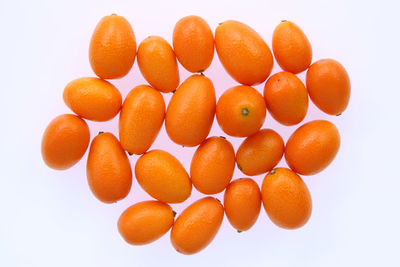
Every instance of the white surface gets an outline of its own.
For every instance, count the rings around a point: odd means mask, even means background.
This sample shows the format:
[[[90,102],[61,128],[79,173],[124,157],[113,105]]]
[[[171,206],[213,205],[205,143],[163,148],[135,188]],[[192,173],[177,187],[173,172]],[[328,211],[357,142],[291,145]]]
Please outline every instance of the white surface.
[[[399,136],[399,29],[397,1],[204,1],[156,1],[141,1],[22,1],[0,1],[1,58],[0,71],[2,77],[0,105],[3,122],[1,126],[0,225],[0,266],[216,266],[399,266],[400,213]],[[289,19],[300,25],[308,36],[313,46],[314,60],[328,56],[341,61],[350,74],[352,85],[351,103],[347,111],[338,119],[324,115],[312,106],[307,120],[318,117],[328,118],[337,124],[342,136],[342,146],[334,163],[322,174],[304,178],[313,196],[313,214],[309,224],[297,231],[288,231],[277,228],[268,219],[263,209],[257,224],[248,232],[237,234],[225,218],[221,230],[211,245],[201,253],[191,256],[180,255],[170,246],[169,233],[151,245],[140,247],[128,246],[120,237],[116,228],[116,222],[120,213],[131,204],[147,197],[135,182],[132,191],[126,199],[115,205],[105,205],[94,199],[87,186],[85,175],[85,157],[78,165],[64,172],[52,171],[43,164],[40,153],[41,135],[48,122],[57,114],[69,112],[62,102],[62,90],[67,82],[80,76],[93,75],[88,62],[87,50],[92,31],[100,18],[111,13],[117,13],[126,17],[133,26],[138,43],[149,34],[161,35],[170,41],[174,23],[183,16],[196,13],[206,19],[214,30],[218,22],[228,19],[235,19],[245,22],[257,30],[270,46],[272,31],[281,19]],[[224,89],[235,84],[225,73],[215,57],[213,67],[205,73],[213,79],[219,96]],[[133,86],[144,82],[136,66],[126,79],[114,82],[125,95]],[[175,146],[173,153],[179,157],[187,169],[194,149],[185,149]],[[110,130],[118,126],[116,119],[102,127],[99,123],[90,123],[93,135],[100,129]],[[284,129],[268,116],[265,126],[280,130]],[[153,147],[171,148],[174,144],[157,141]],[[285,141],[294,127],[282,133]],[[214,120],[213,134],[221,134]],[[236,148],[241,140],[230,138]],[[186,78],[189,73],[181,71],[181,79]],[[187,204],[173,206],[179,211]],[[235,170],[235,178],[241,177],[240,171]],[[201,196],[194,193],[190,201]],[[255,178],[259,184],[262,180],[262,176]],[[263,85],[255,87],[261,91]]]

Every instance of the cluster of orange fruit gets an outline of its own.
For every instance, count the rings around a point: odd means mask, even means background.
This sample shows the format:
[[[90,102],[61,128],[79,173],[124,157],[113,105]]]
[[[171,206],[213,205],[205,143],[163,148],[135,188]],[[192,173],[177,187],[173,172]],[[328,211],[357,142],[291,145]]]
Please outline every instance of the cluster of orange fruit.
[[[99,133],[91,142],[87,163],[87,178],[91,191],[101,202],[112,203],[125,198],[131,189],[132,172],[127,153],[141,155],[135,166],[135,176],[142,188],[156,200],[140,202],[128,208],[120,217],[118,223],[119,232],[128,243],[138,245],[153,242],[171,229],[171,242],[177,251],[184,254],[193,254],[203,249],[211,242],[218,231],[225,214],[233,227],[242,232],[251,228],[258,218],[262,203],[269,218],[278,226],[288,229],[294,229],[306,224],[311,214],[312,205],[310,193],[299,175],[314,175],[327,167],[337,154],[340,144],[340,135],[335,125],[325,119],[305,123],[294,132],[285,145],[280,135],[272,129],[262,129],[267,109],[274,118],[283,125],[296,125],[305,118],[308,108],[308,95],[319,109],[328,114],[339,115],[346,109],[350,96],[350,82],[347,72],[339,62],[331,59],[322,59],[312,64],[312,49],[307,37],[297,25],[289,21],[282,21],[274,30],[272,42],[273,53],[260,35],[250,27],[240,22],[231,20],[219,24],[214,35],[206,21],[197,16],[188,16],[178,21],[173,32],[173,48],[162,37],[152,36],[144,39],[136,51],[135,34],[126,18],[114,15],[104,17],[98,24],[91,39],[89,54],[90,62],[94,72],[100,78],[79,78],[69,83],[64,90],[63,97],[66,104],[77,115],[67,114],[56,117],[46,128],[42,141],[42,154],[44,161],[49,167],[60,170],[70,168],[82,158],[88,148],[90,140],[89,128],[85,120],[107,121],[119,114],[119,140],[111,133]],[[190,175],[176,158],[166,151],[149,149],[158,135],[165,118],[166,132],[172,141],[180,145],[190,147],[198,146],[191,163]],[[202,73],[210,66],[214,54],[214,47],[223,66],[233,79],[241,84],[225,91],[217,102],[213,82]],[[133,65],[136,55],[140,71],[151,86],[140,85],[132,89],[123,102],[119,90],[105,79],[121,78],[126,75]],[[200,192],[208,195],[225,191],[223,204],[213,197],[205,197],[191,204],[175,219],[175,213],[168,204],[184,202],[191,194],[192,185]],[[215,116],[225,134],[235,137],[246,137],[236,153],[231,143],[223,137],[208,137]],[[236,163],[244,175],[251,176],[267,173],[260,189],[253,179],[247,178],[231,181]],[[177,60],[190,72],[196,73],[180,84]],[[269,77],[274,63],[273,55],[283,71]],[[284,155],[290,168],[274,168]],[[251,86],[265,82],[264,96]],[[166,109],[164,99],[161,93],[174,93]],[[296,75],[307,70],[306,87]]]

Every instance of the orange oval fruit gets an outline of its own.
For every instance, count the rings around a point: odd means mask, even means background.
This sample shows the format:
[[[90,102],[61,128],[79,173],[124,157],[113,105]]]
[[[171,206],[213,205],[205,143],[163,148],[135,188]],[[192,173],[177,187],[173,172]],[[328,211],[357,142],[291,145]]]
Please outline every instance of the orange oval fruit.
[[[273,57],[270,49],[264,40],[257,32],[247,25],[237,21],[229,20],[222,23],[216,28],[215,35],[215,42],[217,53],[221,62],[225,69],[230,75],[234,79],[238,82],[245,85],[255,85],[264,82],[271,72],[273,65]]]
[[[105,203],[113,203],[123,199],[127,196],[131,188],[132,180],[132,173],[130,163],[126,155],[117,138],[112,133],[99,133],[92,141],[87,162],[87,177],[89,186],[96,198]]]
[[[284,20],[276,27],[273,33],[272,44],[273,52],[276,59],[281,68],[286,71],[296,74],[304,71],[310,66],[312,58],[312,48],[310,43],[308,39],[304,33],[299,26],[292,22]]]
[[[210,197],[206,197],[195,202],[186,208],[177,219],[174,224],[171,231],[171,242],[175,249],[180,253],[188,255],[199,252],[210,244],[216,235],[222,223],[224,215],[224,210],[222,204],[214,198]]]
[[[167,133],[171,140],[178,144],[191,147],[199,145],[209,134],[214,118],[216,106],[216,101],[215,90],[211,80],[204,76],[200,75],[192,75],[183,82],[178,88],[172,97],[167,108],[165,123]]]
[[[152,150],[144,154],[137,160],[135,168],[135,174],[138,182],[145,191],[151,196],[160,201],[170,203],[179,203],[184,201],[190,196],[192,188],[191,182],[188,174],[182,165],[174,156],[167,152],[160,150]]]
[[[64,170],[69,168],[76,164],[84,155],[88,147],[90,140],[90,132],[87,124],[83,119],[71,114],[64,114],[53,119],[46,128],[42,137],[41,150],[43,160],[48,167],[58,170]]]
[[[172,227],[174,220],[174,213],[169,205],[158,201],[144,201],[135,204],[126,209],[121,215],[118,221],[118,229],[120,234],[127,243],[134,245],[141,245],[148,244],[155,241],[165,234]]]
[[[304,175],[312,175],[322,171],[333,161],[340,147],[340,135],[338,130],[334,124],[325,120],[316,120],[307,123],[298,128],[291,136],[287,142],[285,154],[286,161],[290,168],[297,173]]]
[[[103,17],[97,25],[91,38],[89,50],[89,58],[91,66],[97,76],[103,79],[112,79],[121,78],[129,72],[133,65],[136,55],[136,39],[132,28],[129,22],[124,17],[113,14],[112,15]]]
[[[306,185],[298,175],[292,171],[286,168],[278,168],[271,171],[264,179],[262,186],[262,200],[266,213],[273,223],[282,228],[289,229],[295,229],[304,225],[310,219],[312,208],[312,203],[311,196]]]
[[[263,96],[256,90],[249,86],[237,86],[227,90],[222,94],[217,103],[216,112],[217,120],[221,128],[226,134],[237,137],[246,137],[255,133],[261,128],[264,122],[266,114],[266,106]]]
[[[288,126],[300,123],[306,116],[308,108],[308,95],[307,90],[302,81],[295,75],[289,72],[284,71],[275,74],[270,77],[264,87],[264,97],[268,111],[271,113],[272,117],[280,123]]]
[[[143,154],[151,147],[161,128],[165,117],[165,104],[162,95],[156,90],[146,85],[140,85],[131,90],[125,99],[120,113],[119,124],[119,136],[122,147],[131,154]]]
[[[234,228],[238,230],[238,232],[249,230],[256,222],[258,218],[260,212],[261,206],[261,195],[260,190],[258,186],[254,180],[247,178],[241,178],[230,183],[225,192],[224,197],[224,204],[225,212],[229,221]]]
[[[96,121],[107,121],[115,117],[120,110],[122,103],[122,97],[117,88],[107,81],[101,79],[84,77],[85,78],[79,78],[72,81],[65,87],[63,94],[63,99],[67,106],[76,114],[86,119]]]
[[[338,61],[331,59],[322,59],[312,64],[307,72],[306,81],[307,89],[311,99],[316,106],[325,113],[332,115],[339,115],[344,112],[348,105],[350,97],[351,89],[350,79],[345,69]]]
[[[150,85],[156,89],[164,93],[172,92],[178,87],[180,79],[176,57],[172,48],[164,38],[156,36],[149,36],[139,44],[137,57],[138,65],[143,76]]]
[[[232,144],[224,138],[220,137],[210,137],[203,142],[197,149],[192,158],[190,172],[191,179],[193,184],[199,192],[206,194],[215,194],[224,190],[227,186],[232,178],[235,166],[235,153]]]
[[[265,173],[273,169],[279,162],[283,156],[285,147],[283,139],[278,133],[271,129],[263,129],[246,138],[239,147],[236,154],[236,161],[239,169],[246,175],[253,176]]]
[[[188,16],[181,19],[175,25],[173,33],[173,47],[177,58],[184,68],[193,73],[205,71],[211,64],[214,54],[214,39],[213,34],[209,26],[205,20],[198,16],[192,16]]]

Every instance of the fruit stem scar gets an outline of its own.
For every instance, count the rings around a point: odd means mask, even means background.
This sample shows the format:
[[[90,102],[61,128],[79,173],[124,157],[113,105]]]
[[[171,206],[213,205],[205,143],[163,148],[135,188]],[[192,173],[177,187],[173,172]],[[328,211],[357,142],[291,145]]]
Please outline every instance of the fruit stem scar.
[[[117,14],[116,13],[112,13],[111,16],[117,16]]]
[[[222,136],[219,137],[226,140],[226,137]]]
[[[218,22],[218,25],[222,25],[223,23],[224,22],[220,22],[219,24]]]
[[[221,203],[221,201],[217,198],[215,198],[217,201]]]
[[[238,230],[236,231],[239,233],[243,232],[244,231]]]
[[[99,135],[105,133],[103,131],[99,131],[98,134]]]
[[[172,209],[173,217],[175,217],[177,213],[177,212],[173,210]]]
[[[343,113],[338,113],[340,114],[336,114],[336,116],[339,116]]]
[[[176,91],[177,90],[173,90],[172,93],[174,94]]]
[[[281,20],[281,22],[286,22],[288,20]]]
[[[241,110],[242,115],[248,116],[247,115],[249,114],[249,110],[246,108],[242,108],[242,112]]]
[[[240,171],[242,171],[242,168],[239,164],[237,165]]]
[[[272,175],[276,173],[276,169],[274,169],[269,173]]]
[[[202,76],[206,76],[203,74],[203,69],[201,72],[200,70],[200,75]]]
[[[133,154],[134,153],[128,152],[128,153],[131,157]]]

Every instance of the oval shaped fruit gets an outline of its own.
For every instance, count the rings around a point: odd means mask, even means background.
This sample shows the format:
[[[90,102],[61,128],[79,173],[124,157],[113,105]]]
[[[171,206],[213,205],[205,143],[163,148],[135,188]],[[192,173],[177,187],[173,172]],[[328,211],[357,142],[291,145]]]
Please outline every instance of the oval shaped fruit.
[[[193,184],[199,192],[206,194],[215,194],[224,190],[228,185],[233,176],[235,165],[235,153],[232,144],[223,137],[210,137],[203,142],[197,149],[192,158],[190,172],[191,179]]]
[[[224,204],[225,212],[229,221],[234,228],[238,230],[238,232],[249,230],[253,226],[257,220],[260,212],[261,206],[261,195],[260,190],[258,186],[254,180],[247,178],[241,178],[230,183],[225,192],[224,197]]]
[[[87,124],[83,119],[71,114],[65,114],[56,117],[47,126],[43,134],[41,148],[42,157],[46,165],[52,169],[61,170],[68,169],[77,163],[84,155],[88,147],[90,140],[90,132]]]
[[[136,55],[136,39],[132,28],[129,22],[124,17],[113,14],[112,15],[103,17],[97,25],[91,38],[89,50],[89,58],[91,66],[97,76],[103,79],[112,79],[121,78],[129,72],[133,65]]]
[[[171,242],[175,249],[180,253],[188,255],[199,252],[210,244],[216,235],[222,223],[224,215],[224,210],[222,204],[214,198],[210,197],[206,197],[195,202],[186,208],[177,219],[174,224],[171,231]]]
[[[164,93],[172,92],[178,87],[180,79],[176,57],[172,48],[164,38],[156,36],[149,36],[139,44],[137,57],[138,65],[143,76],[150,85],[156,89]]]
[[[167,108],[165,123],[167,133],[171,140],[178,144],[191,147],[199,145],[208,136],[214,119],[216,104],[215,90],[211,80],[204,76],[200,75],[192,75],[183,82],[178,88],[172,97]]]
[[[148,244],[158,239],[166,233],[172,226],[174,222],[174,213],[169,205],[158,201],[144,201],[132,205],[123,212],[118,221],[118,228],[119,232],[126,242],[133,245],[141,245]]]
[[[271,129],[263,129],[246,138],[239,147],[236,154],[236,161],[239,169],[246,175],[253,176],[265,173],[273,169],[279,162],[283,156],[285,147],[283,139],[278,133]]]
[[[312,48],[310,43],[308,39],[302,30],[294,23],[289,21],[283,20],[275,29],[273,33],[272,44],[273,52],[276,59],[281,68],[286,71],[296,74],[304,71],[310,66],[312,58]]]
[[[140,85],[131,90],[125,99],[120,113],[119,124],[119,136],[122,147],[131,154],[143,154],[151,147],[161,128],[165,117],[165,105],[163,97],[157,90],[145,85]]]
[[[188,16],[181,19],[175,25],[173,33],[173,47],[177,58],[184,68],[193,73],[196,72],[204,72],[210,65],[214,55],[214,39],[213,34],[209,26],[205,20],[198,16],[192,16]]]
[[[87,177],[89,186],[96,198],[105,203],[113,203],[123,199],[127,196],[131,188],[132,180],[132,173],[130,163],[126,155],[117,138],[112,133],[99,133],[92,141],[87,162]]]
[[[307,90],[302,81],[295,75],[289,72],[284,71],[275,74],[270,77],[264,87],[264,96],[266,104],[268,110],[274,118],[276,120],[280,123],[288,126],[300,123],[306,116],[308,108],[308,95]]]
[[[225,91],[219,98],[216,109],[216,115],[219,125],[226,134],[237,137],[246,137],[255,133],[261,128],[264,122],[266,114],[266,104],[261,94],[253,88],[249,86],[236,86]]]
[[[116,116],[120,110],[122,103],[122,97],[117,88],[110,83],[102,79],[85,77],[83,78],[79,78],[72,81],[65,87],[63,94],[64,101],[71,110],[78,115],[86,119],[96,121],[108,121]]]
[[[292,171],[286,168],[278,168],[271,171],[264,179],[261,190],[263,203],[266,213],[273,223],[282,228],[289,229],[295,229],[304,225],[310,219],[312,208],[312,203],[311,196],[306,185],[298,175]]]
[[[222,64],[227,72],[238,82],[245,85],[255,85],[264,82],[271,72],[273,65],[273,57],[270,48],[259,34],[249,26],[237,21],[229,20],[222,23],[216,28],[215,35],[215,42],[217,53]]]
[[[174,156],[167,152],[160,150],[153,150],[144,154],[137,160],[135,168],[135,174],[138,182],[145,191],[151,196],[160,201],[170,203],[180,203],[187,199],[191,195],[192,186],[188,174],[182,165]]]
[[[328,121],[324,120],[316,120],[307,123],[298,128],[291,136],[287,142],[285,154],[286,161],[290,168],[297,173],[304,175],[312,175],[322,171],[324,169],[333,161],[340,147],[340,135],[338,130],[335,125]]]
[[[325,113],[332,115],[340,115],[347,107],[350,99],[351,89],[350,79],[345,69],[338,61],[331,59],[322,59],[312,64],[307,72],[306,81],[307,89],[311,99],[316,106]]]

